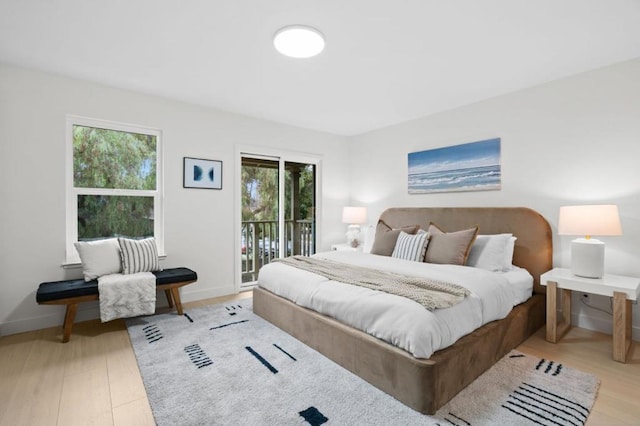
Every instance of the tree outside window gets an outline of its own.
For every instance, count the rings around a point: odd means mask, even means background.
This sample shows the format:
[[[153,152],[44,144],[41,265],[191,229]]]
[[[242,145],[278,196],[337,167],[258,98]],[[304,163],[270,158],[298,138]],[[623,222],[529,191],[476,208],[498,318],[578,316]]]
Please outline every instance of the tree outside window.
[[[75,253],[69,251],[74,242],[121,236],[136,238],[155,236],[157,240],[161,240],[162,229],[159,222],[161,205],[159,158],[160,132],[153,130],[76,117],[68,119],[68,130],[71,134],[72,160],[70,199],[68,205],[68,224],[73,227],[68,232],[68,252],[73,258]]]

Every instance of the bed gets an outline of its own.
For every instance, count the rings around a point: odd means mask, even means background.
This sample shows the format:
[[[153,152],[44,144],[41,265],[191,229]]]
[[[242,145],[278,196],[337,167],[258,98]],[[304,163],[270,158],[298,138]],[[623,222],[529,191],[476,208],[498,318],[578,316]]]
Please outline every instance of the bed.
[[[529,208],[391,208],[382,213],[380,219],[394,229],[409,225],[417,225],[426,230],[432,221],[447,230],[454,231],[478,225],[481,234],[512,233],[516,238],[512,264],[527,270],[533,279],[533,294],[529,299],[513,307],[504,318],[491,321],[458,339],[451,345],[432,353],[427,350],[428,359],[418,356],[355,328],[344,324],[331,317],[301,306],[264,288],[259,280],[254,292],[254,312],[320,352],[326,356],[417,411],[427,414],[432,414],[508,352],[517,346],[545,323],[545,288],[539,284],[540,274],[552,268],[551,232],[548,222],[540,215]]]

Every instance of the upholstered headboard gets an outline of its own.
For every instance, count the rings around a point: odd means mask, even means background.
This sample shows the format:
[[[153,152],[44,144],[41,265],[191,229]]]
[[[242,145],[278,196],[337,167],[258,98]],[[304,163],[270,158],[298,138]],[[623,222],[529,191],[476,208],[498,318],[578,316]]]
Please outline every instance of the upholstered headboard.
[[[403,207],[386,209],[379,217],[389,226],[396,228],[407,225],[417,225],[426,230],[432,221],[444,230],[448,232],[466,229],[479,224],[479,234],[488,234],[511,233],[517,237],[514,251],[513,264],[528,270],[534,278],[534,293],[546,293],[546,287],[540,285],[540,275],[552,268],[552,237],[550,225],[541,215],[532,209],[519,207],[446,207],[442,208],[432,207]]]

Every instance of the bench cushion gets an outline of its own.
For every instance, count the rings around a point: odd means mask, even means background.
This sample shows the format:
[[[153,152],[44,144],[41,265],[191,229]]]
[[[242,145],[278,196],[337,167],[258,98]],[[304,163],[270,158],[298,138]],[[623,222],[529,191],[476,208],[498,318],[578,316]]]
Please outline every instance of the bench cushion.
[[[98,281],[94,280],[86,282],[82,279],[69,280],[50,282],[45,282],[40,284],[36,294],[36,299],[38,303],[42,303],[62,299],[98,294]],[[173,283],[197,280],[197,274],[189,268],[179,267],[181,268],[175,268],[152,272],[156,277],[156,285],[169,284]]]

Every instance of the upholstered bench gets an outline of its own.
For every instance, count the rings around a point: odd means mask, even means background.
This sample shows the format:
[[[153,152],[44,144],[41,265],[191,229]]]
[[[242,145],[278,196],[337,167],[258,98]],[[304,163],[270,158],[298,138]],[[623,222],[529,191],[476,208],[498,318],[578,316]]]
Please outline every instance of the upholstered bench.
[[[67,305],[63,329],[62,343],[69,341],[77,309],[79,303],[98,300],[99,296],[98,289],[98,280],[86,281],[82,279],[70,280],[40,283],[36,295],[36,299],[39,304]],[[197,280],[197,274],[190,269],[182,267],[152,272],[156,277],[156,289],[164,290],[170,307],[175,307],[178,314],[182,315],[183,311],[179,292],[179,288]]]

